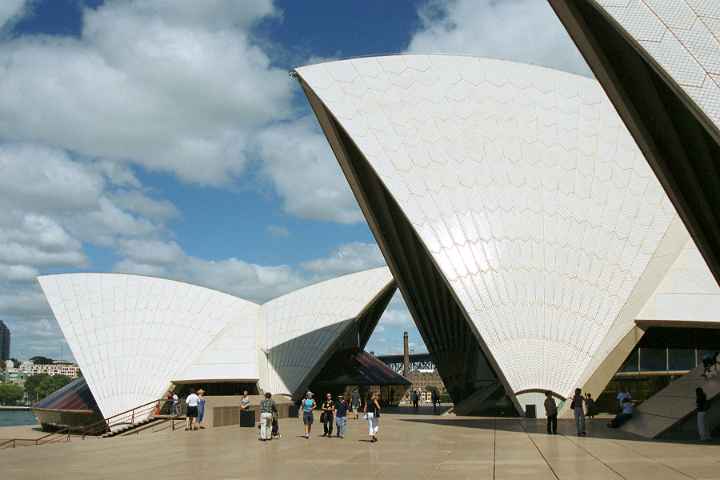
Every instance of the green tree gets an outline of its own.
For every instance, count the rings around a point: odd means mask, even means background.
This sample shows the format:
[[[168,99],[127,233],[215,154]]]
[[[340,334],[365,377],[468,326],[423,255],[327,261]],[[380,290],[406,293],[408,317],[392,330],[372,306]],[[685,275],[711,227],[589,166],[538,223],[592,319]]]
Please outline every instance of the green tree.
[[[23,389],[21,386],[9,383],[0,384],[0,404],[7,405],[14,405],[23,398]]]
[[[50,358],[42,356],[35,356],[29,359],[36,365],[48,365],[53,364],[54,360]]]
[[[70,377],[63,375],[59,375],[51,376],[47,374],[40,374],[28,377],[25,382],[25,390],[31,402],[36,402],[40,400],[66,385],[72,381]]]

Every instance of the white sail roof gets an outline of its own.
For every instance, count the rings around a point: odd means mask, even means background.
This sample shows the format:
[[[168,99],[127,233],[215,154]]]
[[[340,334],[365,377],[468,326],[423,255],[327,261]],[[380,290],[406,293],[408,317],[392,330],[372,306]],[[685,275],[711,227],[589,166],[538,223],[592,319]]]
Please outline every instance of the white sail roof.
[[[103,415],[108,417],[162,397],[172,381],[192,364],[193,360],[222,330],[228,323],[247,317],[248,311],[257,310],[259,306],[218,291],[171,280],[135,275],[108,273],[79,273],[42,276],[39,281],[70,348],[81,369]],[[254,332],[256,317],[245,325]]]
[[[534,66],[468,57],[408,55],[346,60],[297,68],[300,77],[349,136],[405,214],[487,346],[514,392],[540,388],[566,395],[590,375],[584,372],[602,356],[604,340],[632,327],[633,319],[675,258],[653,257],[677,215],[634,141],[595,80]],[[643,276],[652,259],[658,268]],[[623,308],[632,299],[633,309]]]
[[[383,267],[336,278],[305,287],[270,301],[261,307],[267,335],[266,348],[270,368],[266,384],[270,391],[280,393],[293,393],[300,387],[301,383],[321,360],[331,346],[345,330],[381,292],[394,281],[387,267]]]
[[[273,300],[262,306],[215,290],[166,279],[117,273],[80,273],[42,276],[38,279],[71,350],[82,371],[102,413],[106,418],[162,397],[172,381],[196,382],[215,381],[260,381],[260,387],[267,391],[291,394],[318,365],[348,324],[385,289],[395,287],[387,267],[347,275],[306,287]]]
[[[630,35],[637,44],[648,53],[671,78],[705,113],[716,125],[720,128],[720,104],[717,100],[720,96],[720,4],[715,0],[625,0],[620,2],[616,0],[593,0],[600,7]]]

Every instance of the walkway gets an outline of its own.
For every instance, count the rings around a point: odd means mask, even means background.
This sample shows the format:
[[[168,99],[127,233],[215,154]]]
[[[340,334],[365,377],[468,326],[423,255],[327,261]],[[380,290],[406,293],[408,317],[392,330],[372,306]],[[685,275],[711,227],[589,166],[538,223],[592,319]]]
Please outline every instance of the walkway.
[[[574,479],[592,480],[625,478],[635,480],[720,479],[720,444],[661,443],[629,438],[624,434],[606,429],[599,421],[590,428],[594,436],[580,438],[570,435],[546,436],[541,422],[524,422],[514,419],[471,419],[387,414],[382,416],[380,442],[373,444],[366,442],[365,422],[351,420],[349,439],[323,439],[316,434],[309,440],[298,437],[303,428],[297,418],[280,421],[284,438],[268,443],[258,442],[254,428],[225,427],[197,432],[162,433],[91,441],[78,440],[65,444],[0,451],[0,468],[2,480],[25,479],[72,478],[76,480],[101,478],[114,479],[141,478],[164,479],[300,479],[317,478],[346,480],[380,478],[385,480],[458,479]],[[561,432],[570,433],[571,421],[561,421]]]

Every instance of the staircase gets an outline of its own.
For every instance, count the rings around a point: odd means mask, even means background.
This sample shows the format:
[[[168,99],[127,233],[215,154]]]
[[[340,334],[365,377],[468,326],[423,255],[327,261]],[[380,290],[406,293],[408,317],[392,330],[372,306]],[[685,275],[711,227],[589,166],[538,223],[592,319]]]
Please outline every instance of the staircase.
[[[706,422],[710,432],[720,424],[720,405],[713,401],[720,393],[720,365],[716,364],[706,378],[703,376],[704,368],[701,364],[684,376],[679,378],[641,404],[636,408],[632,418],[622,426],[621,430],[647,438],[670,437],[697,437],[695,424],[696,418],[695,388],[700,387],[705,391],[710,407],[706,417]]]

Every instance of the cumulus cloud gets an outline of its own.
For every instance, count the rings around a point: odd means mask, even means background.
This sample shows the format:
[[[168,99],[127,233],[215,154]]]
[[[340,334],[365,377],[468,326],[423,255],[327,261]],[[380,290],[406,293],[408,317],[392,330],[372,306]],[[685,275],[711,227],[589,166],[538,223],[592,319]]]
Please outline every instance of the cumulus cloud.
[[[72,160],[66,152],[41,146],[25,144],[0,144],[0,204],[6,207],[27,210],[55,211],[72,210],[89,207],[95,204],[104,186],[103,177],[80,163]]]
[[[11,23],[21,15],[25,6],[25,0],[3,0],[0,4],[0,33],[4,27],[7,28],[7,24]]]
[[[431,0],[419,10],[420,28],[411,39],[407,50],[412,53],[467,54],[535,64],[588,76],[592,75],[584,60],[547,2],[538,0],[453,0],[449,1]]]
[[[36,145],[13,143],[0,145],[0,318],[12,325],[16,344],[26,356],[47,339],[33,332],[53,317],[35,280],[36,275],[47,271],[84,269],[91,266],[85,247],[91,244],[106,246],[123,251],[141,239],[149,241],[167,233],[163,222],[177,213],[175,207],[165,200],[156,200],[144,194],[145,189],[128,168],[110,168],[104,163],[75,157],[63,150]],[[150,252],[148,245],[141,245],[138,251]]]
[[[385,264],[377,248],[374,244],[355,243],[341,245],[326,256],[301,263],[298,267],[287,265],[261,265],[234,258],[218,260],[207,260],[186,254],[177,243],[154,240],[137,240],[120,240],[120,251],[125,257],[113,266],[116,272],[143,274],[175,279],[213,288],[233,294],[245,299],[261,303],[312,283],[338,276],[380,266]]]
[[[257,147],[263,160],[262,171],[271,181],[282,198],[284,211],[302,218],[331,221],[342,223],[354,223],[362,220],[362,215],[349,187],[325,138],[320,131],[315,118],[303,117],[293,121],[275,124],[262,131],[257,140]]]
[[[185,180],[205,184],[220,184],[241,173],[247,161],[247,145],[254,132],[271,121],[289,115],[293,85],[285,71],[272,66],[269,57],[253,43],[249,29],[257,21],[276,12],[269,0],[235,1],[139,1],[118,0],[107,2],[98,8],[85,10],[82,35],[79,39],[58,37],[20,37],[3,43],[0,56],[0,136],[6,140],[43,143],[89,156],[136,163],[149,169],[170,172]]]
[[[334,276],[352,272],[360,271],[385,265],[384,259],[377,245],[372,243],[353,242],[348,244],[342,245],[333,251],[327,257],[304,262],[300,265],[306,270],[313,273],[325,276]]]
[[[111,195],[111,198],[116,205],[134,213],[141,215],[150,219],[165,221],[179,217],[180,213],[175,206],[168,200],[150,197],[143,192],[138,190],[119,190]]]

